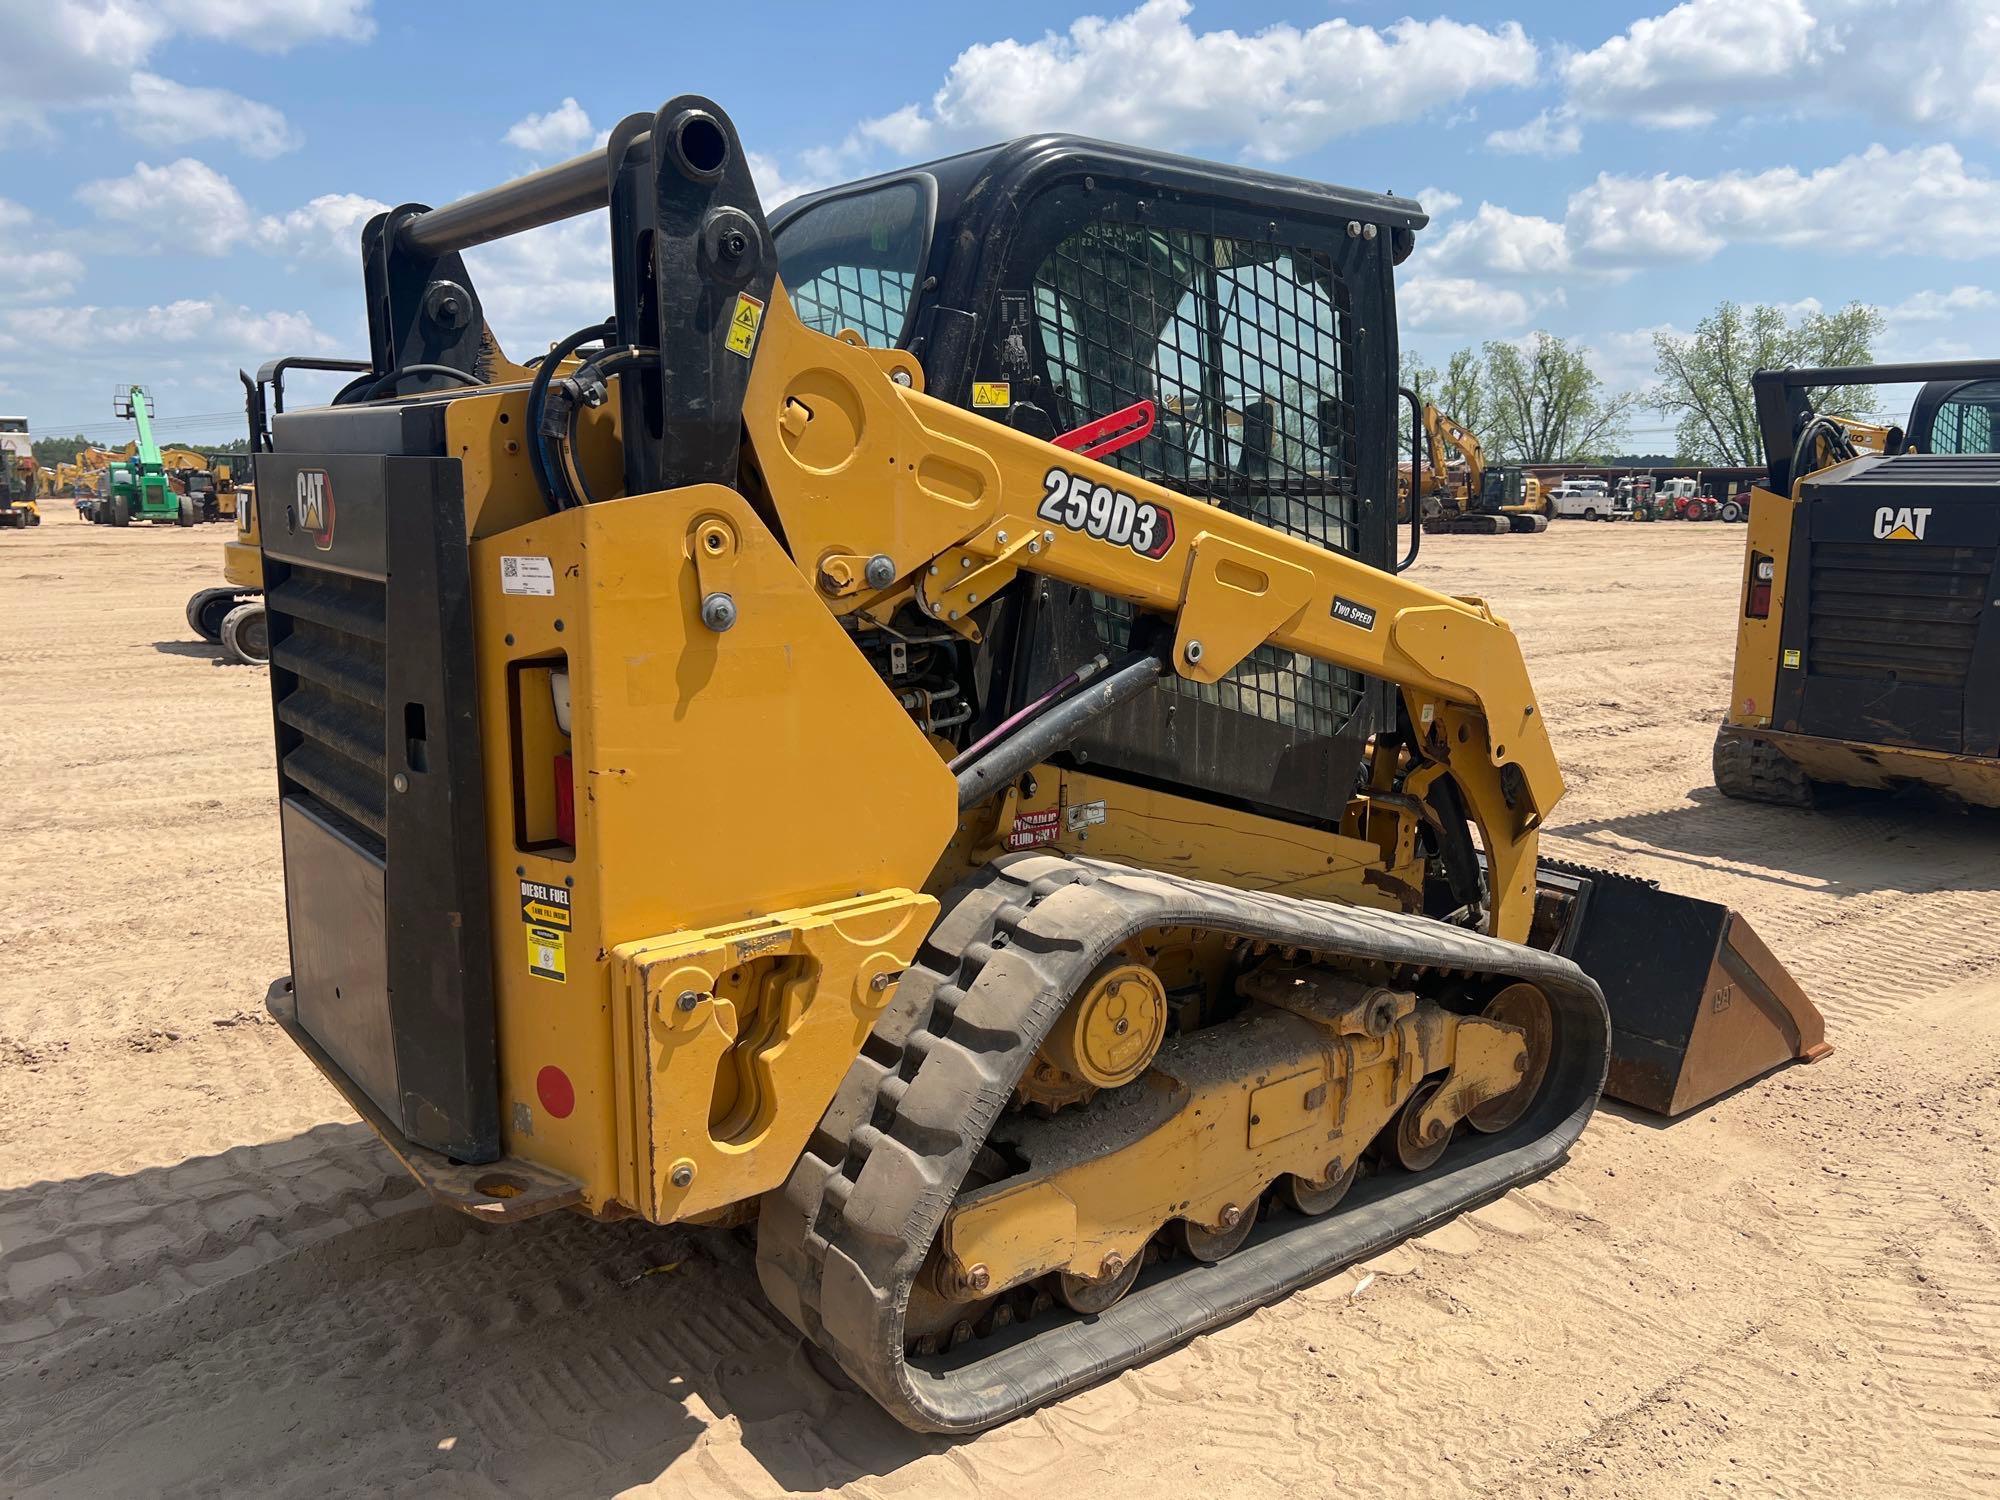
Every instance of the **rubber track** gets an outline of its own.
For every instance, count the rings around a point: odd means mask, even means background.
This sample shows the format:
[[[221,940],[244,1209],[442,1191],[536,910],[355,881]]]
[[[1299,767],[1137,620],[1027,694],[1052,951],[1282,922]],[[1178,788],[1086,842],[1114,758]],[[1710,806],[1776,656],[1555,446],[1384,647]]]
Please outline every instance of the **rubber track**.
[[[1730,797],[1804,809],[1815,805],[1813,785],[1798,766],[1769,743],[1726,725],[1718,729],[1712,755],[1712,770],[1717,788]]]
[[[987,1427],[1132,1366],[1551,1168],[1581,1132],[1604,1084],[1610,1024],[1599,989],[1569,961],[1428,919],[1232,888],[1087,860],[1024,853],[996,862],[953,895],[782,1190],[765,1197],[758,1232],[759,1279],[773,1303],[895,1417],[919,1431],[962,1432]],[[1271,1218],[1237,1254],[1216,1266],[1162,1265],[1110,1311],[1092,1319],[1034,1323],[916,1368],[904,1362],[904,1316],[911,1287],[962,1179],[1046,1031],[1101,961],[1126,937],[1167,926],[1196,926],[1420,972],[1453,971],[1528,980],[1543,986],[1557,1012],[1557,1051],[1539,1103],[1509,1132],[1459,1140],[1438,1169],[1417,1178],[1385,1173],[1362,1183],[1338,1212],[1319,1219]]]

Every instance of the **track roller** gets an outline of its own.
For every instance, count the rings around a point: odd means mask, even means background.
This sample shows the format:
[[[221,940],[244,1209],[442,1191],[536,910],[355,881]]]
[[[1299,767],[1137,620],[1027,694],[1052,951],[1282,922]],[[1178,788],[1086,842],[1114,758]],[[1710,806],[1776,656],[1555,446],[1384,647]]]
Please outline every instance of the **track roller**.
[[[1172,875],[1039,853],[999,860],[954,892],[784,1187],[763,1199],[758,1236],[759,1279],[773,1304],[901,1422],[919,1430],[961,1432],[987,1427],[1129,1367],[1426,1228],[1554,1165],[1583,1128],[1603,1083],[1610,1027],[1598,989],[1568,960],[1425,918],[1234,889]],[[1071,1005],[1151,932],[1205,931],[1257,953],[1298,953],[1297,966],[1243,995],[1241,1013],[1170,1035],[1143,1076],[1040,1120],[1022,1110],[1019,1082]],[[1433,1101],[1432,1132],[1395,1157],[1424,1171],[1357,1176],[1358,1158],[1376,1129],[1302,1165],[1220,1182],[1202,1153],[1171,1146],[1161,1121],[1183,1129],[1185,1109],[1210,1103],[1221,1155],[1251,1175],[1340,1134],[1319,1049],[1296,1050],[1297,1027],[1308,1026],[1371,1069],[1368,1094],[1341,1095],[1390,1142]],[[1113,1197],[1184,1193],[1178,1216],[1097,1222],[1100,1204],[1050,1191],[1053,1183],[1113,1172],[1136,1149],[1150,1168],[1107,1183]],[[1547,997],[1548,1050],[1538,1069],[1516,1022],[1480,1012],[1518,984]],[[1505,1103],[1519,1118],[1488,1133],[1454,1129],[1465,1109]],[[1430,1060],[1421,1086],[1390,1063],[1417,1034]],[[1503,1059],[1520,1063],[1517,1088],[1492,1086]],[[1186,1254],[1154,1257],[1153,1223]],[[1098,1225],[1085,1237],[1064,1239],[1065,1214]],[[968,1244],[987,1248],[975,1263],[957,1257]],[[1290,1212],[1259,1213],[1267,1196]]]

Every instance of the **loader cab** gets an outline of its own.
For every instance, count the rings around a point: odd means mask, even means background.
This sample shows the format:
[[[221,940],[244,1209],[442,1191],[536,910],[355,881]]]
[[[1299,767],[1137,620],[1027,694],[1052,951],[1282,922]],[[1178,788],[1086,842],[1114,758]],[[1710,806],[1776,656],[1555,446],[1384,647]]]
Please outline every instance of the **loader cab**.
[[[1387,570],[1395,566],[1398,427],[1393,269],[1426,219],[1413,202],[1066,136],[1037,136],[803,198],[773,215],[781,279],[807,324],[916,354],[931,393],[1046,439],[1149,406],[1151,431],[1105,460],[1157,483]],[[1368,736],[1394,720],[1394,697],[1379,683],[1267,646],[1214,687],[1178,680],[1117,710],[1075,745],[1073,759],[1122,777],[1295,820],[1338,823]],[[993,724],[1099,654],[1119,655],[1145,627],[1120,600],[1044,579],[989,633],[982,721]]]
[[[1975,780],[1968,765],[2000,757],[2000,588],[2000,452],[1992,422],[2000,400],[2000,363],[1965,363],[1760,372],[1752,380],[1770,473],[1769,496],[1753,513],[1731,722],[1820,742],[1809,750],[1818,779],[1877,786],[1903,778],[1963,789]],[[1881,452],[1868,451],[1814,410],[1811,395],[1822,388],[1925,381],[1904,432],[1888,429]],[[1884,771],[1882,756],[1919,751]],[[1961,757],[1956,771],[1926,757]],[[2000,792],[1983,785],[1978,800],[2000,801]]]
[[[1906,441],[1919,452],[1935,454],[2000,454],[2000,380],[1954,380],[1929,382],[1918,393],[1905,431]]]

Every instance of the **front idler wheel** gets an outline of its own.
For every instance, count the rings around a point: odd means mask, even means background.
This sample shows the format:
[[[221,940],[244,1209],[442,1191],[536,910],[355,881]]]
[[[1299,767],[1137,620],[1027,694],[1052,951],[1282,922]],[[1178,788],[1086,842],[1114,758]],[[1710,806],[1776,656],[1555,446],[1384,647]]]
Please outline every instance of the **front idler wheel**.
[[[1539,1094],[1553,1050],[1553,1016],[1547,997],[1534,985],[1519,982],[1503,988],[1485,1008],[1483,1018],[1522,1029],[1527,1050],[1521,1077],[1514,1089],[1476,1105],[1464,1118],[1481,1133],[1496,1133],[1517,1124]]]

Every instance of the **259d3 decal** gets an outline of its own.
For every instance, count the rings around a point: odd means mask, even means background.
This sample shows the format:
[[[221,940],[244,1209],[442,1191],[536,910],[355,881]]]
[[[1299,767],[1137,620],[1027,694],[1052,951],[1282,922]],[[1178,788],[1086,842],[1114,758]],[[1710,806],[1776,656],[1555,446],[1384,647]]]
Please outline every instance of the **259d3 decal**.
[[[1038,518],[1113,544],[1130,547],[1137,554],[1154,560],[1164,556],[1174,542],[1175,524],[1171,511],[1150,502],[1138,502],[1133,496],[1057,466],[1050,469],[1044,479],[1045,497],[1038,511]]]

